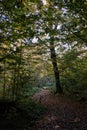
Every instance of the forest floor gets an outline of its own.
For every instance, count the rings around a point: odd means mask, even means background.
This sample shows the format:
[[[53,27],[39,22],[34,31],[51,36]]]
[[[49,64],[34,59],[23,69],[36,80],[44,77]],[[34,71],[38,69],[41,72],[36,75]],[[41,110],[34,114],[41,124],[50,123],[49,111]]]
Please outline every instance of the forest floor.
[[[58,95],[54,94],[48,90],[42,90],[38,92],[32,97],[35,101],[34,100],[35,104],[32,104],[33,106],[30,105],[30,102],[27,106],[22,104],[18,106],[19,105],[14,103],[16,102],[0,102],[0,130],[87,130],[87,102],[79,101],[77,101],[68,97],[64,95]],[[36,117],[39,113],[39,118],[36,118],[35,115]],[[34,121],[35,122],[31,124],[32,121]],[[38,104],[38,107],[35,105]],[[43,112],[42,107],[44,110]],[[28,111],[25,111],[26,110]],[[42,112],[41,111],[42,109]]]
[[[46,107],[47,109],[46,113],[44,114],[40,120],[36,121],[35,127],[34,125],[31,129],[30,127],[29,130],[87,130],[87,105],[85,103],[69,99],[68,97],[55,95],[49,92],[51,91],[48,90],[43,90],[35,94],[33,98],[40,103]]]

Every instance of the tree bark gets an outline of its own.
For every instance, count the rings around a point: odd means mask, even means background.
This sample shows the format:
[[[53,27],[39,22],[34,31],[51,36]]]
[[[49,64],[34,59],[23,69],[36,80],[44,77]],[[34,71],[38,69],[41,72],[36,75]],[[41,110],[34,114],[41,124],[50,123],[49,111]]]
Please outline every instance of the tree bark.
[[[60,79],[58,67],[56,58],[56,54],[54,44],[53,42],[50,46],[51,57],[53,68],[54,73],[55,77],[56,87],[56,93],[61,93],[62,95],[63,91],[61,87],[60,80]]]
[[[5,94],[6,86],[6,72],[5,63],[5,59],[4,61],[4,78],[3,91],[3,100],[5,98]]]

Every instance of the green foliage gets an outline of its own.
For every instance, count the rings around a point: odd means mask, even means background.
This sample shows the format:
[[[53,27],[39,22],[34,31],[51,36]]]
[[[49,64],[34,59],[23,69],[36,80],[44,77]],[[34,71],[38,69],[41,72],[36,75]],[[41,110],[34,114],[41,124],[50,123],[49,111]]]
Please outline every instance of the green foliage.
[[[45,112],[46,108],[44,107],[40,104],[31,99],[27,100],[26,99],[24,100],[25,99],[19,101],[19,106],[18,107],[22,110],[28,114],[25,116],[29,117],[29,115],[32,123],[34,122],[32,121],[34,121],[39,118],[40,118],[43,113]]]
[[[87,35],[86,37],[87,31],[86,27],[87,11],[87,4],[86,0],[82,0],[78,2],[77,0],[71,0],[66,1],[58,0],[47,1],[45,5],[39,0],[38,1],[34,0],[33,1],[29,0],[1,0],[0,3],[0,28],[1,26],[0,33],[0,42],[1,40],[0,47],[0,81],[0,92],[1,96],[6,97],[8,96],[14,99],[17,97],[32,95],[36,91],[38,87],[49,86],[54,86],[54,81],[52,82],[46,75],[53,74],[50,56],[50,48],[54,47],[56,51],[58,59],[58,65],[60,66],[61,80],[63,86],[65,85],[64,89],[70,92],[76,90],[85,90],[87,84],[86,79],[87,69],[87,65],[86,67],[87,62],[86,57],[83,57],[82,51],[76,51],[82,49],[83,45],[83,51],[86,47],[87,43]],[[35,38],[37,39],[35,42]],[[67,49],[67,54],[66,52]]]
[[[83,55],[86,55],[85,51],[81,56],[81,54],[77,52],[71,50],[71,51],[66,53],[63,58],[62,61],[63,59],[63,64],[62,68],[63,66],[62,70],[63,69],[62,73],[61,80],[65,93],[73,95],[78,95],[78,97],[86,97],[87,93],[87,82],[86,78],[87,72],[87,57]],[[71,57],[72,54],[72,59]]]
[[[32,125],[34,125],[35,121],[39,119],[40,119],[44,112],[46,112],[46,108],[41,105],[42,104],[39,104],[33,100],[32,99],[28,100],[29,99],[25,100],[23,98],[23,100],[16,102],[4,100],[5,101],[1,100],[3,101],[0,100],[0,125],[3,130],[3,127],[9,128],[10,127],[11,129],[15,128],[13,129],[17,129],[17,128],[21,130],[22,129],[27,128]]]

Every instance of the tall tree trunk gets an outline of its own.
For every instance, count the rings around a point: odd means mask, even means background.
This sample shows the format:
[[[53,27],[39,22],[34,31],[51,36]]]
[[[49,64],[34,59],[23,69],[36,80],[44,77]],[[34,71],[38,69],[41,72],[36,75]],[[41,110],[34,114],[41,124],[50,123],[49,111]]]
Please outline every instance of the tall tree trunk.
[[[16,91],[15,93],[16,89],[15,91],[16,87],[16,68],[15,70],[16,66],[15,65],[13,72],[13,80],[12,93],[12,99],[14,102],[15,98],[16,94],[15,96]]]
[[[5,63],[5,59],[4,61],[4,78],[3,91],[3,100],[5,98],[5,94],[6,84],[6,72]]]
[[[51,57],[53,68],[54,73],[55,77],[56,85],[56,93],[63,93],[63,91],[61,87],[60,80],[59,72],[56,58],[56,54],[54,44],[53,42],[50,46]]]

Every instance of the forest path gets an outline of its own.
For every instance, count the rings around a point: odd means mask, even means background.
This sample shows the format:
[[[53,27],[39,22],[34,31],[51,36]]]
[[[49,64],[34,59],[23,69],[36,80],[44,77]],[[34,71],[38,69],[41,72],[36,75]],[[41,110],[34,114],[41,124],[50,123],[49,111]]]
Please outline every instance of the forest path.
[[[80,102],[74,101],[66,97],[62,96],[57,96],[49,92],[51,91],[48,90],[43,90],[35,94],[33,98],[43,105],[47,108],[47,112],[43,115],[42,119],[37,121],[35,126],[31,129],[34,130],[87,130],[87,109],[86,104]]]

